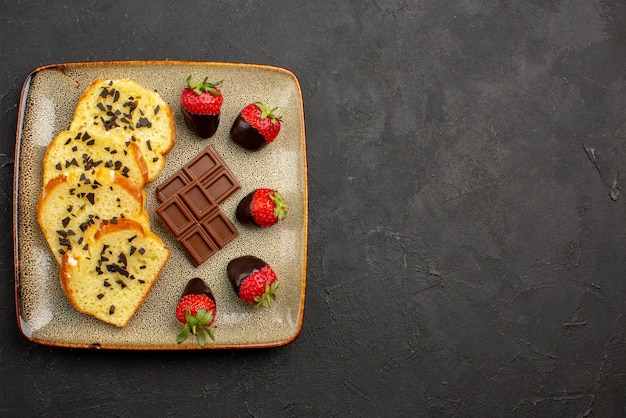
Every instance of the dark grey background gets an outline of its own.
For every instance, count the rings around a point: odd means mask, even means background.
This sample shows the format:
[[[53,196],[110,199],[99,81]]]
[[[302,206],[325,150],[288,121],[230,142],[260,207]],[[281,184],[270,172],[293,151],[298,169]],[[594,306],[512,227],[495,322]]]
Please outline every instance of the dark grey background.
[[[0,276],[0,415],[5,416],[432,416],[572,416],[611,417],[626,416],[626,203],[624,163],[626,152],[626,5],[624,1],[495,0],[257,1],[199,2],[152,1],[116,2],[111,0],[48,2],[2,0],[0,4],[0,163],[3,237]],[[169,59],[260,63],[285,67],[296,73],[303,89],[308,147],[310,214],[307,300],[302,335],[289,346],[268,350],[201,352],[102,352],[49,348],[27,342],[19,333],[15,318],[11,225],[13,158],[18,99],[23,80],[33,68],[54,62]]]

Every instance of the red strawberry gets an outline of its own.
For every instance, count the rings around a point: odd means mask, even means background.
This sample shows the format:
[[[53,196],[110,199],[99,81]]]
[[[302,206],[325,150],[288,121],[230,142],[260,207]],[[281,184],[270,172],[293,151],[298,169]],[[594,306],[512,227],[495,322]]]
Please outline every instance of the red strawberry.
[[[236,217],[240,222],[247,223],[252,223],[260,227],[269,227],[274,225],[280,221],[284,220],[288,212],[288,208],[281,194],[276,190],[264,188],[254,190],[244,197],[239,203],[236,210]]]
[[[185,325],[176,338],[179,344],[186,340],[190,332],[197,337],[198,344],[204,347],[206,340],[205,331],[213,341],[214,337],[211,325],[213,324],[217,312],[216,307],[215,300],[210,289],[202,279],[198,278],[193,278],[187,284],[176,306],[175,313],[177,320]]]
[[[188,127],[195,133],[202,138],[209,138],[216,132],[219,122],[221,109],[223,102],[223,96],[221,92],[217,87],[223,82],[221,81],[212,83],[208,82],[206,77],[201,83],[191,83],[191,74],[187,79],[187,87],[182,91],[180,102],[182,112]]]
[[[243,147],[250,150],[257,150],[270,143],[277,137],[281,127],[281,117],[277,116],[272,113],[278,108],[267,109],[263,103],[257,102],[249,104],[243,108],[233,124],[230,133],[232,140]]]
[[[254,256],[249,255],[236,258],[230,261],[227,266],[227,274],[235,292],[241,300],[249,304],[254,304],[257,309],[261,306],[269,308],[276,297],[275,292],[279,285],[275,272],[266,262],[259,258]]]

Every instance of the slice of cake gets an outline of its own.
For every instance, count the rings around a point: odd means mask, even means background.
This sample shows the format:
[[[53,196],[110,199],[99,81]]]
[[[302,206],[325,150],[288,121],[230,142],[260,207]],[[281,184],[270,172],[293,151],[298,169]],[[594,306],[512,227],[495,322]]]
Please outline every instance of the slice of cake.
[[[93,175],[98,168],[102,167],[116,171],[122,176],[126,178],[137,188],[142,188],[148,180],[148,168],[137,144],[117,134],[110,134],[105,136],[92,134],[87,131],[63,131],[53,139],[47,148],[43,163],[43,185],[47,184],[50,180],[61,175],[67,175],[70,171]]]
[[[149,229],[149,218],[144,209],[145,190],[134,187],[126,178],[114,171],[102,168],[97,170],[93,175],[84,173],[72,172],[57,177],[48,182],[44,188],[38,202],[37,211],[38,222],[51,249],[56,259],[60,261],[62,255],[68,251],[85,245],[83,233],[92,225],[102,221],[115,222],[122,218],[133,218]]]
[[[152,181],[158,176],[165,166],[165,156],[175,144],[175,125],[171,108],[156,92],[142,87],[134,81],[122,79],[120,80],[96,80],[87,88],[80,98],[75,109],[74,117],[70,125],[70,130],[86,130],[92,134],[103,135],[110,133],[123,134],[126,139],[137,143],[148,166],[148,180]]]
[[[125,326],[148,295],[169,257],[169,250],[158,237],[136,221],[129,219],[120,219],[115,223],[101,223],[93,226],[85,233],[85,246],[64,253],[61,263],[61,285],[71,303],[78,311],[119,327]]]

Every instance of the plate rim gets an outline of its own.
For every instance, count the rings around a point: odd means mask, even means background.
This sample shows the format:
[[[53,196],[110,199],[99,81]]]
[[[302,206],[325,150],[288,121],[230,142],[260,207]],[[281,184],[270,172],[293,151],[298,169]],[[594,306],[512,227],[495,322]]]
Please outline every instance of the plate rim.
[[[22,85],[18,102],[14,156],[12,205],[13,258],[14,266],[14,296],[16,319],[20,333],[26,340],[43,346],[69,348],[106,350],[137,351],[180,351],[203,350],[246,349],[272,348],[290,344],[300,336],[303,326],[306,294],[308,259],[308,163],[303,96],[298,77],[288,68],[266,64],[235,62],[183,60],[104,60],[102,61],[75,61],[42,65],[31,70],[26,76]],[[301,169],[303,174],[303,222],[301,286],[297,325],[292,335],[283,339],[266,343],[234,344],[208,344],[203,347],[196,344],[181,345],[175,344],[145,345],[138,344],[96,343],[85,343],[57,341],[37,338],[29,334],[23,325],[21,313],[20,294],[21,270],[20,265],[19,200],[21,148],[27,104],[32,80],[39,73],[45,71],[59,71],[63,73],[68,69],[93,68],[111,66],[137,66],[141,67],[156,66],[182,66],[216,66],[238,68],[246,68],[264,71],[273,71],[287,75],[292,79],[296,88],[299,105],[299,115],[298,122],[301,132],[300,144],[303,160]]]

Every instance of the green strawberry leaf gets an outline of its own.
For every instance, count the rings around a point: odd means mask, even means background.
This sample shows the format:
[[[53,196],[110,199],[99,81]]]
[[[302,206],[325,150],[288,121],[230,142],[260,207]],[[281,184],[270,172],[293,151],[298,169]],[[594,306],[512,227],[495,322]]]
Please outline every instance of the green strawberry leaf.
[[[206,344],[206,340],[205,333],[204,334],[205,329],[202,327],[201,327],[198,332],[197,337],[198,344],[202,347]]]
[[[201,322],[201,320],[206,313],[206,310],[203,308],[199,308],[201,309],[198,309],[195,316],[199,325]]]
[[[205,315],[205,320],[204,325],[210,324],[213,320],[213,313],[214,312],[210,311]]]
[[[276,298],[275,292],[279,285],[278,281],[274,281],[271,286],[266,283],[264,289],[263,295],[254,297],[254,301],[256,302],[255,309],[259,309],[262,305],[267,308],[271,308],[272,303]]]
[[[191,82],[192,75],[189,75],[187,79],[187,86],[192,89],[195,93],[199,95],[204,92],[208,92],[215,96],[219,96],[220,92],[215,88],[223,82],[223,80],[216,82],[208,82],[208,76],[200,83],[195,83]]]
[[[182,330],[181,330],[177,336],[177,343],[179,344],[186,340],[188,336],[189,332],[189,328],[188,325],[185,325]]]
[[[281,116],[277,116],[272,113],[278,109],[278,107],[275,107],[271,109],[267,109],[267,108],[263,103],[259,102],[255,102],[255,104],[261,112],[260,119],[263,119],[268,118],[271,120],[272,124],[276,124],[276,120],[282,120]]]
[[[186,340],[190,332],[191,333],[196,336],[198,344],[203,347],[206,343],[206,332],[213,341],[215,339],[211,327],[206,327],[213,319],[213,311],[200,308],[197,311],[195,316],[191,315],[191,310],[187,309],[185,316],[187,322],[177,336],[177,341],[179,344]]]
[[[214,335],[212,331],[212,327],[209,327],[204,330],[206,330],[208,334],[211,339],[212,340],[214,341],[215,339]]]
[[[269,196],[274,204],[274,214],[278,219],[279,222],[285,219],[288,213],[288,206],[286,205],[282,196],[277,190],[274,190],[272,195]]]

